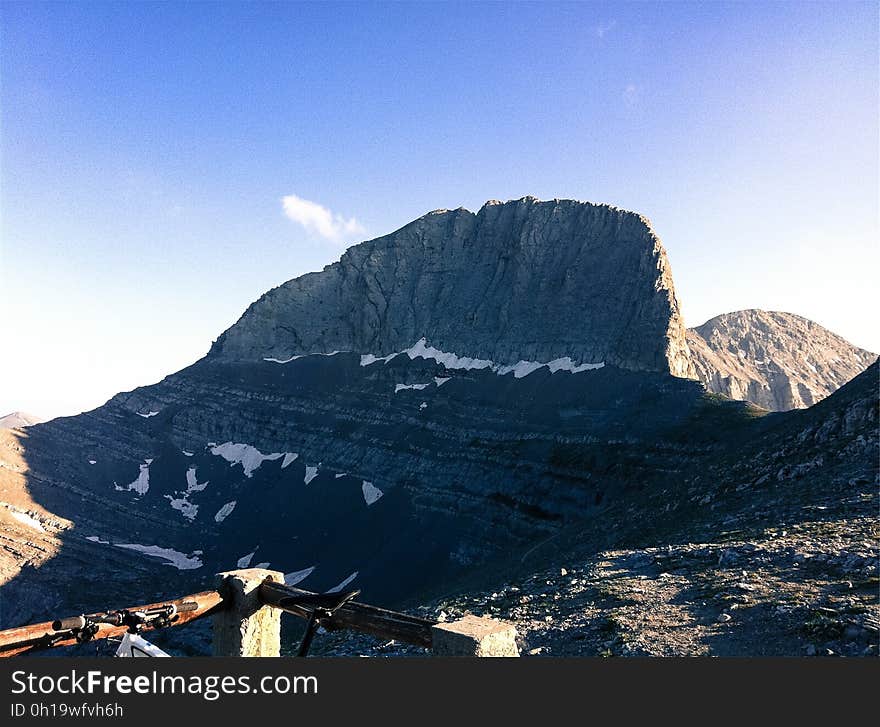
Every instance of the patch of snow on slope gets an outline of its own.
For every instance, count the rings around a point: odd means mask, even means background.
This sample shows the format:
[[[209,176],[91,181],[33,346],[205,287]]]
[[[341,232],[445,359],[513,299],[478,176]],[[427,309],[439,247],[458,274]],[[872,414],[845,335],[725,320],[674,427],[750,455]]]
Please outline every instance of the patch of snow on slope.
[[[305,470],[304,483],[307,485],[317,476],[318,472],[318,466],[306,466]]]
[[[436,361],[447,369],[479,370],[488,369],[501,376],[513,372],[515,378],[521,378],[546,365],[552,373],[561,370],[577,373],[603,368],[605,362],[576,364],[568,357],[557,358],[550,362],[522,361],[510,365],[498,364],[490,360],[467,357],[461,357],[456,354],[442,351],[432,346],[428,346],[425,338],[421,338],[415,345],[401,352],[382,357],[371,354],[361,355],[361,366],[368,366],[380,361],[386,363],[398,355],[406,355],[412,360],[419,358]],[[437,377],[435,381],[438,386],[448,380]]]
[[[316,566],[313,566],[305,569],[284,574],[284,581],[285,585],[292,586],[297,584],[303,581],[315,570]]]
[[[188,501],[191,493],[203,491],[210,482],[198,483],[196,477],[196,466],[189,467],[186,474],[187,487],[180,498],[175,498],[170,495],[164,495],[168,499],[172,508],[180,511],[186,519],[193,520],[197,515],[199,506]]]
[[[432,346],[428,346],[425,338],[421,338],[416,344],[403,352],[412,360],[418,358],[431,359],[443,365],[448,369],[462,369],[466,370],[492,368],[494,365],[493,361],[468,357],[460,357],[454,353],[444,352]]]
[[[370,506],[382,497],[384,493],[378,488],[374,486],[371,482],[364,480],[362,484],[362,492],[367,506]]]
[[[420,410],[424,410],[428,406],[427,402],[423,401],[420,405],[419,408]]]
[[[223,505],[218,512],[214,516],[215,521],[219,523],[226,519],[231,513],[234,509],[237,503],[238,502],[234,500]]]
[[[181,512],[182,516],[192,521],[197,515],[199,506],[193,503],[191,503],[185,498],[175,498],[170,495],[165,495],[165,498],[169,500],[169,503],[172,508]]]
[[[264,461],[278,459],[284,456],[282,452],[264,454],[251,445],[239,443],[228,442],[214,446],[210,450],[212,454],[223,457],[233,465],[241,463],[245,476],[250,478],[255,470],[259,468]]]
[[[434,377],[434,381],[438,388],[450,380],[450,378],[448,377]]]
[[[26,513],[13,510],[10,511],[11,516],[21,523],[33,529],[41,532],[45,532],[45,529],[39,520],[38,520]]]
[[[329,356],[333,356],[341,352],[339,351],[334,351],[329,353],[320,353],[306,354],[294,355],[286,359],[281,359],[270,357],[264,357],[262,361],[280,364],[285,364],[304,357],[314,355]]]
[[[96,460],[88,460],[88,463],[91,465],[95,465],[97,463]]]
[[[166,565],[170,565],[180,570],[188,570],[200,568],[203,564],[201,560],[194,554],[190,556],[175,550],[154,545],[124,544],[114,544],[115,547],[137,551],[149,556],[160,558],[169,561]]]
[[[552,360],[546,364],[552,373],[560,370],[564,370],[573,373],[580,373],[586,371],[604,368],[605,362],[591,363],[585,363],[577,365],[572,361],[570,357],[564,357]]]
[[[346,476],[347,473],[336,473],[334,477],[336,478],[334,479],[338,479]]]
[[[284,457],[281,466],[282,469],[285,468],[298,458],[298,453],[291,453],[289,452],[284,454]]]
[[[149,467],[153,459],[146,459],[144,464],[139,465],[139,476],[125,487],[121,487],[114,482],[115,489],[118,491],[134,491],[139,495],[143,495],[147,493],[149,489]]]
[[[422,390],[430,386],[426,382],[421,384],[396,384],[394,393],[397,393],[402,390]]]
[[[86,536],[85,539],[92,542],[109,546],[110,542],[102,539],[98,536]]]
[[[161,412],[157,411],[149,411],[148,413],[144,414],[145,413],[136,412],[140,417],[145,418],[149,418],[157,415]]]
[[[372,354],[366,354],[361,356],[360,364],[362,367],[367,366],[380,361],[387,363],[398,355],[401,355],[398,353],[393,353],[383,357],[378,357]]]
[[[195,453],[185,450],[181,450],[182,454],[183,454],[188,457],[192,457],[194,454]]]
[[[351,575],[336,586],[327,590],[326,593],[335,593],[340,592],[354,580],[358,575],[358,571],[354,571]]]
[[[254,551],[238,559],[237,564],[237,568],[248,568],[256,552]]]
[[[187,486],[186,493],[187,495],[193,492],[203,491],[209,483],[208,481],[201,483],[197,483],[196,472],[197,468],[194,466],[188,468],[186,475]]]
[[[261,562],[252,567],[259,569],[265,569],[269,567],[270,566],[270,562]]]

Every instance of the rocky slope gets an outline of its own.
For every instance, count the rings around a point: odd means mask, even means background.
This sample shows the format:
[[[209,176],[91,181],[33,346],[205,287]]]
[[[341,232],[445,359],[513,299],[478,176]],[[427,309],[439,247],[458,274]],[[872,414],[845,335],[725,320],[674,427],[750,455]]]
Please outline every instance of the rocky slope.
[[[821,400],[862,372],[876,359],[877,355],[856,347],[813,321],[788,313],[757,310],[745,310],[720,315],[687,332],[687,341],[697,376],[712,392],[722,394],[736,400],[746,400],[772,411],[784,411],[808,407]]]
[[[877,363],[819,405],[805,411],[753,419],[748,437],[716,450],[713,464],[687,474],[667,488],[606,506],[531,548],[493,564],[482,579],[463,584],[457,595],[444,595],[419,611],[430,618],[451,619],[467,613],[490,614],[516,623],[524,656],[877,656],[880,639],[880,527],[877,520],[880,449],[878,442]],[[327,655],[418,655],[419,649],[342,634],[326,635],[316,648]]]
[[[269,358],[286,360],[295,355],[349,351],[382,356],[407,349],[424,337],[429,347],[509,366],[521,361],[548,362],[568,357],[575,365],[603,363],[624,369],[668,372],[682,377],[692,373],[682,324],[665,251],[645,218],[613,207],[566,200],[541,201],[528,197],[513,202],[488,202],[476,214],[464,209],[435,211],[386,236],[352,247],[334,264],[274,288],[249,307],[239,322],[215,341],[210,357],[225,361],[254,362]]]

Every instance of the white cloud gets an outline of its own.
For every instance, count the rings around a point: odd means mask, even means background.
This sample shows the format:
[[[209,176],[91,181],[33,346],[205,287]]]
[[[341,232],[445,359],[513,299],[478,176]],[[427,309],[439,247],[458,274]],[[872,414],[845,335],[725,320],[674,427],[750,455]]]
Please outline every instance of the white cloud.
[[[612,20],[612,21],[599,24],[593,28],[593,32],[595,36],[601,39],[608,33],[616,26],[616,21]]]
[[[302,225],[305,229],[330,241],[339,242],[365,232],[364,227],[354,218],[346,218],[315,202],[291,194],[282,198],[282,204],[284,213],[289,219]]]

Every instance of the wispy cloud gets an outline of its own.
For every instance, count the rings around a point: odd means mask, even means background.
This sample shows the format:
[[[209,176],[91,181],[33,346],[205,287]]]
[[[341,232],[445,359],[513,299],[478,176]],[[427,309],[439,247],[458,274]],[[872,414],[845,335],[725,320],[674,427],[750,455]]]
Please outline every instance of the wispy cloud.
[[[346,218],[317,203],[292,194],[282,197],[282,205],[284,213],[291,220],[298,223],[310,232],[332,242],[342,242],[365,232],[365,229],[355,217]]]
[[[641,92],[641,88],[634,84],[630,83],[625,88],[622,95],[625,104],[631,107],[635,106],[639,100]]]
[[[597,38],[603,39],[616,25],[616,21],[612,20],[607,22],[601,23],[593,27],[593,33]]]

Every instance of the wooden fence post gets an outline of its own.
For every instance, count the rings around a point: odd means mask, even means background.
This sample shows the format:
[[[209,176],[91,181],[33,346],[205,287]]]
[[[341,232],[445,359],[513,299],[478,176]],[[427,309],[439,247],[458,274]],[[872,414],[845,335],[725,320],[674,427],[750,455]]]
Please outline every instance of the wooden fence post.
[[[435,624],[432,628],[432,651],[434,656],[495,657],[519,657],[519,650],[515,642],[516,630],[512,624],[489,618],[467,615],[459,620]]]
[[[213,656],[264,657],[276,657],[280,655],[280,610],[262,604],[259,597],[259,586],[268,579],[283,584],[283,573],[264,569],[252,568],[225,572],[217,574],[217,589],[224,598],[225,608],[213,616]]]

